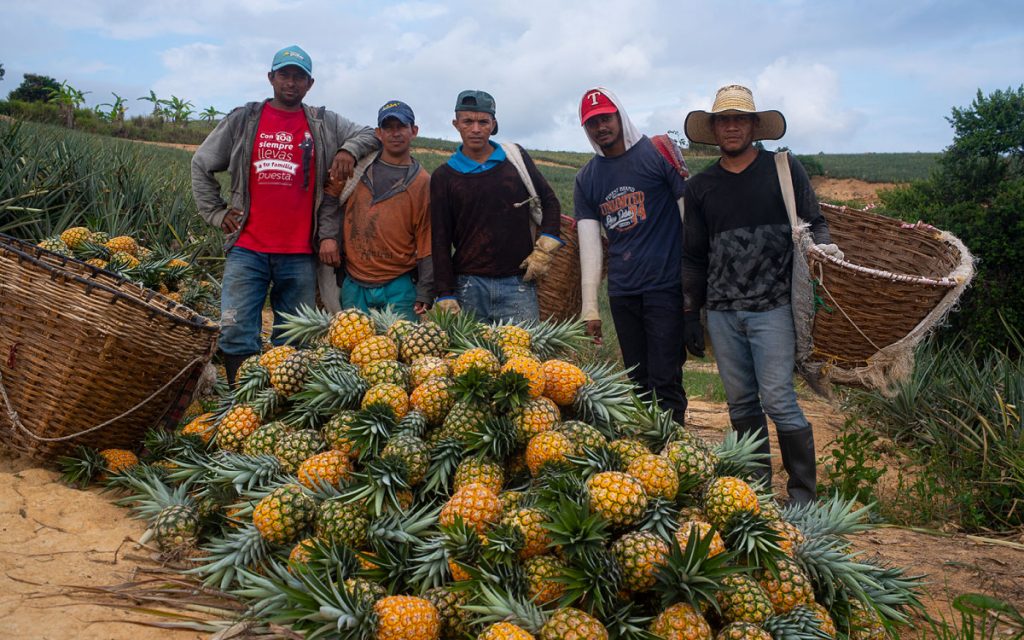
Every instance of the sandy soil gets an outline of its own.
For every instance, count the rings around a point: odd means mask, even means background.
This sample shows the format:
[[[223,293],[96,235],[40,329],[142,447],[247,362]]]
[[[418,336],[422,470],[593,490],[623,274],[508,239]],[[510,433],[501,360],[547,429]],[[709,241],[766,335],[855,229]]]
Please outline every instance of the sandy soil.
[[[894,183],[870,183],[855,179],[840,179],[815,176],[810,179],[819,199],[826,200],[841,201],[861,206],[879,203],[878,195],[881,191],[899,186]]]

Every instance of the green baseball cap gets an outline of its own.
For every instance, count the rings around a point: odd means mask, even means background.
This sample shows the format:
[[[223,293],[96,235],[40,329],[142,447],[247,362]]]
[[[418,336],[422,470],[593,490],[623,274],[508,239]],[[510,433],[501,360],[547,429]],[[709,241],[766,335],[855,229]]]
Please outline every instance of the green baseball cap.
[[[469,111],[487,113],[491,115],[495,115],[495,102],[493,98],[489,93],[478,90],[466,90],[461,92],[458,96],[455,108],[455,112],[464,111]]]
[[[296,45],[292,45],[282,49],[275,54],[272,63],[271,71],[276,71],[287,66],[296,66],[304,70],[308,75],[312,76],[312,62],[310,56],[301,48]]]

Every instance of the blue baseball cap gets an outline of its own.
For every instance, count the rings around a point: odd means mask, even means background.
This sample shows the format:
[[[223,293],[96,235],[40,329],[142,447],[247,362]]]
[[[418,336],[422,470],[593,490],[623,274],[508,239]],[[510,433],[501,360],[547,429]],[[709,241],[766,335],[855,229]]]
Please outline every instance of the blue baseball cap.
[[[413,110],[406,103],[396,100],[390,100],[379,109],[377,122],[379,127],[383,125],[384,121],[388,118],[397,118],[403,125],[413,126],[415,123],[415,118]]]
[[[304,70],[308,75],[312,76],[312,62],[310,56],[301,48],[296,45],[292,45],[282,49],[275,54],[272,63],[271,71],[276,71],[287,66],[296,66]]]

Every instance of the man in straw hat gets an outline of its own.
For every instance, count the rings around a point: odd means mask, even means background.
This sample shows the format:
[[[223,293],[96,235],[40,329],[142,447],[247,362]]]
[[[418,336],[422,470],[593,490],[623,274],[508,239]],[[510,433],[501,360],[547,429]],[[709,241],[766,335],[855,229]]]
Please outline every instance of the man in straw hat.
[[[732,427],[741,435],[753,433],[764,439],[760,452],[770,454],[766,413],[775,423],[784,466],[789,476],[787,487],[791,503],[803,504],[816,498],[816,468],[812,428],[798,404],[794,387],[795,331],[790,303],[793,241],[773,153],[753,146],[756,140],[778,140],[786,132],[786,120],[778,110],[757,111],[750,89],[734,84],[719,89],[711,111],[689,112],[684,125],[687,138],[694,143],[719,145],[721,160],[690,180],[685,198],[683,273],[686,318],[684,340],[691,351],[704,349],[699,309],[706,306],[708,329],[727,399]],[[809,225],[816,244],[830,244],[829,231],[804,168],[790,156],[790,164],[798,217]],[[771,465],[764,471],[764,479],[771,484]]]
[[[679,204],[686,187],[683,177],[663,156],[649,138],[639,133],[613,92],[599,86],[584,93],[579,110],[581,124],[596,154],[576,175],[574,197],[581,259],[582,303],[581,318],[587,322],[587,332],[597,340],[601,339],[601,321],[596,301],[602,267],[601,226],[608,237],[608,291],[611,312],[625,365],[630,368],[630,378],[642,389],[653,392],[662,408],[671,412],[675,421],[683,424],[687,401],[682,385],[683,345],[683,298],[680,282],[682,225]]]

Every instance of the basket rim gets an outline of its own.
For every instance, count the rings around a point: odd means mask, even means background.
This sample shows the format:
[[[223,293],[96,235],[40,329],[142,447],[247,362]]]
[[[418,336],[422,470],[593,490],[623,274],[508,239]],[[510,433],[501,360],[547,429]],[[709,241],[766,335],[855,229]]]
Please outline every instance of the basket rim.
[[[56,253],[4,233],[0,233],[0,252],[12,253],[21,260],[26,261],[53,274],[76,282],[86,287],[87,294],[90,289],[101,290],[124,302],[142,305],[150,312],[160,315],[177,324],[183,324],[195,329],[206,330],[218,330],[218,325],[211,320],[189,308],[144,287],[137,285],[151,295],[144,293],[134,295],[127,293],[121,289],[76,274],[65,268],[68,261],[72,260],[92,270],[94,274],[102,273],[116,275],[73,258]],[[48,263],[20,247],[31,247],[31,251],[48,254],[61,260],[61,266]],[[165,309],[152,302],[157,295],[168,302],[169,308]],[[118,276],[118,285],[135,284],[122,276]],[[169,309],[179,309],[188,313],[187,317],[172,313]]]

